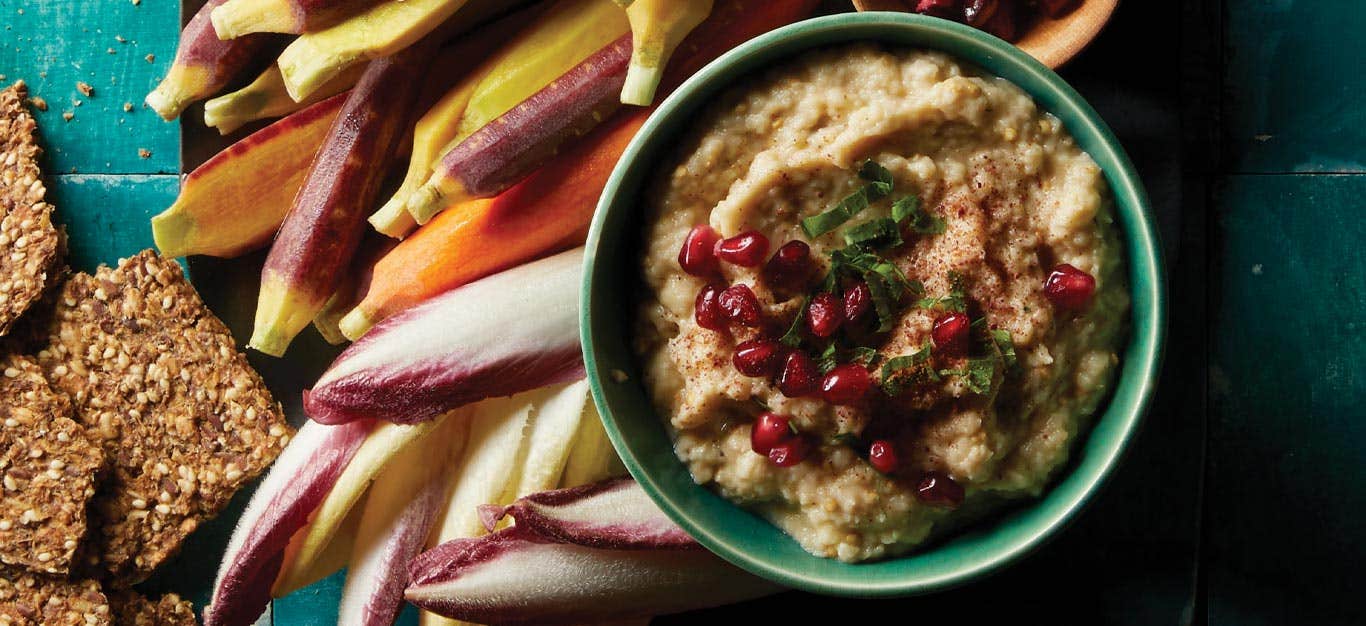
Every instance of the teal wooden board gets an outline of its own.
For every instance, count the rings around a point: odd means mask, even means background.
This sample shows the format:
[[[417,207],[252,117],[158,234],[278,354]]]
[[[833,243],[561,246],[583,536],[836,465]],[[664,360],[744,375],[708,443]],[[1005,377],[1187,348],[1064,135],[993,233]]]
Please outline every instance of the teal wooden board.
[[[1219,203],[1221,237],[1212,289],[1209,460],[1207,497],[1210,624],[1347,624],[1366,619],[1366,605],[1360,601],[1360,564],[1366,561],[1362,516],[1366,511],[1366,287],[1366,219],[1366,176],[1234,176],[1224,182]]]
[[[174,175],[63,175],[54,177],[50,192],[52,201],[58,208],[57,219],[67,227],[70,249],[70,263],[76,270],[91,271],[101,263],[112,264],[143,249],[154,246],[148,221],[150,217],[162,211],[174,201],[179,188],[178,177]]]
[[[332,626],[337,624],[338,605],[345,579],[345,572],[343,571],[275,602],[273,608],[273,623],[280,626]],[[415,626],[417,622],[417,610],[411,606],[406,606],[396,622],[396,626]]]
[[[0,73],[4,86],[20,78],[29,84],[31,95],[47,101],[48,110],[34,111],[48,148],[46,168],[51,173],[176,173],[179,169],[179,125],[165,122],[141,103],[169,66],[175,53],[180,14],[177,0],[142,0],[136,5],[129,0],[0,0]],[[84,82],[95,89],[88,98],[77,89],[77,82]],[[68,122],[62,118],[67,111],[75,116]],[[132,112],[123,111],[124,103],[132,104]],[[151,154],[143,159],[138,150],[146,150]]]
[[[1316,172],[1366,172],[1366,95],[1366,81],[1362,74],[1362,60],[1366,58],[1366,39],[1358,35],[1366,31],[1366,4],[1358,0],[1322,0],[1315,2],[1244,0],[1224,3],[1226,52],[1223,103],[1225,142],[1231,171],[1245,173]]]

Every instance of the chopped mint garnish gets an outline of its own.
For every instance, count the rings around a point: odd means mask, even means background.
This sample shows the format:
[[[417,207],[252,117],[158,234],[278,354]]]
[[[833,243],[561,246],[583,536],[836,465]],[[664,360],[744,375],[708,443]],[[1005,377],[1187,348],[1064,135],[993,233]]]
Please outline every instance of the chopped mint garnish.
[[[811,296],[804,299],[790,327],[780,340],[783,345],[793,348],[800,346],[802,339],[802,334],[801,330],[805,320],[806,311],[811,300]]]
[[[837,350],[833,343],[825,348],[819,356],[817,360],[817,367],[822,374],[827,374],[838,365]]]
[[[846,244],[853,247],[876,248],[887,248],[899,246],[903,243],[898,224],[890,218],[878,218],[853,227],[846,232],[845,237]]]
[[[946,223],[943,219],[928,212],[923,209],[920,199],[914,195],[907,195],[895,201],[892,207],[892,217],[897,224],[908,226],[914,233],[932,235],[942,234],[946,229]]]
[[[894,397],[900,394],[906,387],[923,378],[931,380],[938,380],[938,375],[933,368],[924,366],[930,361],[932,354],[931,345],[927,342],[916,352],[910,355],[897,356],[887,360],[882,367],[882,388],[887,395]]]
[[[891,173],[875,161],[870,159],[862,164],[859,171],[860,178],[870,181],[842,200],[834,207],[822,213],[803,219],[801,225],[808,237],[815,238],[834,230],[873,203],[889,195],[893,189],[893,181]]]
[[[878,356],[878,351],[870,347],[858,346],[851,350],[852,355],[850,361],[861,364],[866,368],[872,368],[876,363]]]
[[[969,359],[966,367],[957,369],[949,369],[941,370],[937,373],[943,377],[955,376],[960,377],[971,392],[980,395],[986,395],[991,392],[992,384],[1000,358],[995,355],[981,357],[974,357]]]
[[[990,333],[991,338],[1006,368],[1012,368],[1017,364],[1018,360],[1010,333],[1008,331],[1000,329],[992,329]]]

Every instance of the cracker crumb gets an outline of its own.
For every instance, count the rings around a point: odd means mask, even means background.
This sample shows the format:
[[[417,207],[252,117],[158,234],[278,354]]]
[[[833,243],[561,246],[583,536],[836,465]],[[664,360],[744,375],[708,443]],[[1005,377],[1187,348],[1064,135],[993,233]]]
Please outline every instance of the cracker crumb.
[[[235,492],[262,472],[275,459],[292,435],[282,412],[221,321],[209,311],[176,262],[148,250],[120,262],[117,268],[102,267],[94,274],[75,274],[63,287],[49,332],[50,346],[37,356],[51,384],[72,399],[78,419],[111,459],[110,477],[92,505],[92,552],[114,583],[137,584],[176,551],[186,536],[225,507]]]
[[[152,154],[150,151],[144,148],[138,148],[138,156],[143,159],[148,159]]]
[[[64,111],[62,115],[63,119],[68,122],[72,120],[75,116],[74,112],[70,111]]]
[[[125,102],[122,106],[123,111],[128,112],[132,112],[134,108],[132,102]]]
[[[127,39],[120,35],[115,35],[115,40],[120,43],[127,43]]]
[[[35,96],[29,99],[29,102],[32,107],[40,111],[45,112],[48,110],[48,105],[45,99]]]
[[[94,90],[92,86],[82,81],[79,81],[75,84],[78,91],[87,97],[93,97]]]
[[[143,58],[149,63],[151,63],[155,61],[155,55],[153,54],[148,54]]]

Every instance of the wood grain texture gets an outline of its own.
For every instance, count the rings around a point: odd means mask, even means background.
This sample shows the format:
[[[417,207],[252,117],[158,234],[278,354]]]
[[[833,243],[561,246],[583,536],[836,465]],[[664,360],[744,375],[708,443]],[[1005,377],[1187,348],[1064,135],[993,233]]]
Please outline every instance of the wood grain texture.
[[[1215,249],[1212,287],[1207,558],[1211,624],[1269,625],[1276,624],[1361,624],[1366,618],[1359,568],[1366,559],[1361,520],[1366,507],[1366,342],[1366,223],[1366,176],[1231,176],[1221,184],[1218,222],[1221,244]]]
[[[1224,9],[1223,92],[1224,148],[1230,171],[1242,173],[1366,172],[1366,76],[1361,72],[1366,54],[1366,39],[1358,35],[1366,31],[1366,2],[1343,0],[1320,2],[1286,0],[1274,2],[1226,2]]]
[[[153,111],[142,106],[143,99],[173,60],[179,21],[179,6],[175,0],[143,0],[135,5],[129,0],[0,0],[0,75],[7,77],[2,82],[24,79],[29,85],[32,95],[46,101],[48,110],[34,112],[47,150],[47,173],[114,174],[173,174],[179,171],[179,125],[161,121]],[[79,90],[78,81],[94,88],[89,97]]]

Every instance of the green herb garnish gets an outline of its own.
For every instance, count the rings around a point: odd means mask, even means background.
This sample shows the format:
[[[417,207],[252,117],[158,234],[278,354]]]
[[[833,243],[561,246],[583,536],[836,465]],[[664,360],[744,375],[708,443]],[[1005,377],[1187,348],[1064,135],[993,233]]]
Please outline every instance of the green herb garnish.
[[[838,365],[837,350],[834,344],[830,344],[822,351],[817,360],[817,367],[822,374],[827,374]]]
[[[812,298],[809,295],[803,302],[789,328],[779,341],[784,345],[793,348],[800,346],[802,339],[802,334],[801,330],[805,320],[806,311]]]
[[[918,234],[935,235],[945,232],[947,225],[943,219],[924,210],[918,196],[908,195],[896,200],[892,206],[892,218],[898,225],[905,225]]]
[[[842,432],[834,435],[829,439],[829,443],[833,445],[847,445],[852,447],[860,441],[857,434],[849,432]]]
[[[960,377],[971,392],[980,395],[986,395],[990,393],[997,366],[1000,361],[999,356],[990,356],[969,358],[966,368],[941,370],[937,373],[942,377],[955,376]]]
[[[844,238],[847,245],[855,247],[876,248],[887,248],[900,246],[903,242],[897,222],[889,218],[878,218],[853,227],[847,231]]]
[[[924,366],[931,360],[932,352],[930,344],[926,343],[916,352],[910,355],[897,356],[887,360],[882,366],[882,388],[887,395],[894,397],[898,395],[908,386],[919,380],[925,379],[938,380],[938,375],[933,368]]]
[[[963,286],[963,279],[960,273],[950,272],[951,291],[947,295],[935,298],[922,298],[915,305],[920,308],[944,310],[960,312],[966,312],[966,296]]]
[[[1018,360],[1010,333],[1001,329],[994,329],[990,331],[991,339],[1006,368],[1014,367],[1017,364]]]
[[[873,203],[889,195],[894,187],[891,173],[875,161],[870,159],[862,164],[859,171],[859,178],[870,181],[843,199],[832,208],[822,213],[803,219],[801,225],[808,237],[815,238],[834,230]]]
[[[895,265],[874,253],[854,247],[830,251],[831,269],[821,289],[833,291],[839,275],[850,275],[863,280],[868,286],[879,322],[877,332],[887,332],[895,326],[894,316],[898,303],[908,294],[918,295],[924,288],[918,282],[909,280]]]
[[[879,355],[877,351],[871,347],[857,346],[851,350],[851,362],[859,363],[865,367],[870,369],[875,365]]]

